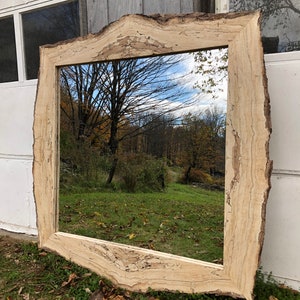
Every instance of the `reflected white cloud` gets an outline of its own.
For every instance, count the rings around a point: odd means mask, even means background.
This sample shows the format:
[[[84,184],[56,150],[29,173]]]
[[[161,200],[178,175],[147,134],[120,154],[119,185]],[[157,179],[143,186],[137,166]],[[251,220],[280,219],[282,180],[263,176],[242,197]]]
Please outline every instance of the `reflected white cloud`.
[[[189,113],[194,114],[198,114],[209,109],[217,108],[222,113],[226,113],[227,105],[228,82],[227,75],[217,73],[213,71],[211,72],[197,73],[197,64],[195,61],[194,53],[187,53],[183,54],[180,54],[180,62],[173,69],[169,71],[167,75],[171,80],[175,80],[178,84],[180,86],[187,91],[186,96],[179,99],[169,100],[162,100],[148,99],[148,109],[154,108],[151,112],[158,112],[159,107],[168,107],[171,114],[175,117],[179,118]],[[212,51],[212,60],[214,65],[212,66],[211,61],[207,62],[203,62],[201,67],[205,70],[215,68],[221,65],[227,65],[227,62],[222,61],[220,58],[228,49],[217,49]],[[199,87],[206,83],[212,76],[216,84],[209,92],[205,93]]]

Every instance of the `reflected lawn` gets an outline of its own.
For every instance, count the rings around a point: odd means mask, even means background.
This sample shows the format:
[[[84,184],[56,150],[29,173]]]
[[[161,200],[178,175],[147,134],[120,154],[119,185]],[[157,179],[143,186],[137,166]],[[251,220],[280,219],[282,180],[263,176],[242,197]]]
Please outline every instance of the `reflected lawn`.
[[[60,214],[59,231],[77,234],[160,251],[222,264],[223,247],[224,193],[217,191],[209,191],[197,187],[172,183],[166,192],[145,193],[105,192],[74,194],[60,194]]]

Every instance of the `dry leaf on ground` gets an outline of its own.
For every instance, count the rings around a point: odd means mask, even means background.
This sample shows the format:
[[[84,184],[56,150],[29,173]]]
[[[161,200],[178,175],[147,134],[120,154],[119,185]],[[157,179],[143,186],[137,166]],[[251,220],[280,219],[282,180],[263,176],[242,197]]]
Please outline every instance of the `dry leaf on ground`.
[[[61,285],[61,287],[64,287],[68,285],[77,278],[78,278],[76,274],[74,273],[73,273],[69,275],[68,281],[64,281]]]

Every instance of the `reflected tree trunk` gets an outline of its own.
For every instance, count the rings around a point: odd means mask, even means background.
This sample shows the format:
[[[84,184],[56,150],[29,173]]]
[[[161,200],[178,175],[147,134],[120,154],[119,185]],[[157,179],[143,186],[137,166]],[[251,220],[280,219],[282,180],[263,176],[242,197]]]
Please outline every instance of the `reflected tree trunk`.
[[[118,157],[114,157],[114,158],[112,162],[111,169],[110,167],[109,174],[107,180],[107,182],[105,183],[110,184],[111,184],[115,174],[118,162]]]

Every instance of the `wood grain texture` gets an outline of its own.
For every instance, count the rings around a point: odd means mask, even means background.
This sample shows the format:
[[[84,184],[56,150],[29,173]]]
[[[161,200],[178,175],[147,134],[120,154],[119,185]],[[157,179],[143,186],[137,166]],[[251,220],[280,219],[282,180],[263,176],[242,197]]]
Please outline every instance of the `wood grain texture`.
[[[103,29],[99,34],[78,38],[70,42],[64,42],[48,47],[50,49],[55,46],[55,51],[49,51],[49,58],[54,60],[55,65],[67,65],[74,64],[74,56],[76,59],[77,63],[82,63],[126,58],[131,57],[138,57],[198,50],[204,48],[214,48],[228,45],[247,24],[252,17],[248,14],[242,14],[238,19],[235,14],[221,15],[192,14],[183,16],[159,15],[151,16],[131,15],[123,17],[118,21]],[[195,30],[191,30],[190,22],[198,25]],[[59,55],[60,57],[59,61],[55,58]],[[126,33],[123,36],[120,32]]]
[[[250,289],[254,284],[254,277],[246,278],[240,275],[244,268],[255,275],[256,263],[260,258],[260,250],[263,241],[265,212],[265,206],[270,186],[271,163],[268,159],[269,155],[268,144],[270,133],[270,116],[269,99],[266,87],[266,78],[264,66],[260,32],[255,30],[258,20],[253,18],[248,24],[229,45],[229,88],[227,118],[228,122],[226,130],[226,167],[225,192],[226,196],[225,215],[225,233],[224,256],[228,259],[224,260],[224,266],[227,270],[227,264],[231,266],[229,276],[236,279],[236,284],[242,290]],[[249,244],[260,243],[259,247],[250,249]],[[238,231],[244,234],[233,235],[232,231]],[[234,61],[239,63],[230,63]],[[237,247],[239,244],[242,248]]]
[[[251,299],[255,274],[258,266],[264,233],[265,206],[270,186],[270,177],[271,165],[268,148],[270,133],[270,112],[259,25],[259,13],[211,15],[195,14],[175,16],[170,15],[146,17],[139,15],[132,15],[124,17],[107,27],[98,34],[41,48],[41,62],[35,111],[34,130],[34,192],[36,203],[40,246],[54,251],[65,257],[110,279],[115,283],[127,289],[146,291],[149,287],[160,290],[177,290],[190,293],[197,292],[207,292],[231,295]],[[229,48],[229,87],[226,138],[226,163],[224,245],[223,266],[144,249],[58,232],[57,223],[58,160],[59,154],[58,70],[60,66],[115,59],[119,59],[191,51],[204,48],[220,47],[225,45]]]
[[[211,285],[212,281],[219,282],[220,288],[230,294],[240,293],[232,286],[230,278],[225,276],[222,266],[211,263],[201,262],[191,259],[126,245],[73,235],[65,233],[57,232],[47,242],[44,247],[50,249],[55,248],[57,252],[69,260],[74,261],[83,266],[88,265],[90,269],[103,275],[108,277],[118,286],[135,290],[147,291],[150,286],[152,289],[163,290],[166,286],[166,278],[170,279],[174,285],[173,290],[184,290],[191,293],[200,292],[211,292]],[[187,279],[192,275],[193,281]],[[141,280],[141,278],[147,278],[147,280]]]

